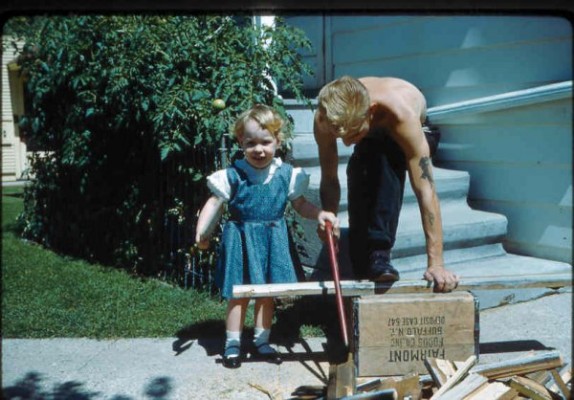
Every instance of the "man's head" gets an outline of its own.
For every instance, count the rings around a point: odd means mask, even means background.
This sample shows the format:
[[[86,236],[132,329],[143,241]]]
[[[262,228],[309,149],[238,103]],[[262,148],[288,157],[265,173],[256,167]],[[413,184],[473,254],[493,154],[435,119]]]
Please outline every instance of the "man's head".
[[[354,143],[364,135],[369,126],[369,118],[370,98],[366,87],[358,80],[349,76],[344,76],[331,82],[323,87],[319,93],[318,99],[319,107],[319,112],[326,118],[327,122],[332,128],[335,135],[342,138],[346,145]]]

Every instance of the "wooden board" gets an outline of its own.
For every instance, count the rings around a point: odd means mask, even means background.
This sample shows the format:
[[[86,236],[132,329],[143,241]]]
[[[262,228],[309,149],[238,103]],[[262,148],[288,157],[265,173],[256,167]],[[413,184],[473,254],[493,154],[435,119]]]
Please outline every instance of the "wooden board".
[[[543,370],[547,370],[560,367],[564,364],[558,351],[547,351],[540,353],[503,361],[475,366],[470,372],[473,373],[478,373],[490,379],[497,379],[511,377],[515,375],[523,375]]]
[[[475,365],[477,361],[477,357],[475,355],[471,355],[465,362],[460,369],[457,370],[444,384],[444,385],[439,388],[437,392],[436,391],[430,399],[433,400],[440,398],[443,394],[447,392],[465,378],[470,368]],[[474,384],[473,388],[477,388],[487,381],[487,379],[483,377],[479,377],[483,379],[478,379],[479,383]],[[464,393],[469,393],[473,390],[465,389],[469,391]],[[471,375],[469,375],[469,378],[476,378]],[[466,385],[461,385],[458,387],[465,386]],[[470,387],[473,385],[468,385],[466,386]],[[461,395],[460,398],[464,398]]]
[[[469,396],[474,392],[480,389],[483,385],[487,384],[488,379],[478,374],[470,374],[465,377],[463,381],[449,390],[441,393],[441,389],[431,396],[431,400],[458,400],[465,399]]]
[[[502,382],[494,381],[495,382],[490,382],[483,385],[478,389],[472,392],[469,396],[465,397],[465,400],[511,400],[515,398],[518,393],[513,389]]]
[[[411,373],[427,373],[424,361],[426,357],[456,360],[466,360],[469,356],[478,354],[478,305],[473,295],[467,292],[453,292],[444,294],[399,294],[380,296],[364,296],[355,299],[353,309],[354,340],[353,347],[357,369],[357,376],[381,376],[404,375]]]
[[[547,388],[531,379],[521,376],[515,376],[510,379],[510,386],[521,394],[527,396],[533,400],[552,400],[557,397],[554,393],[554,396]]]
[[[346,361],[340,364],[334,364],[330,365],[329,374],[329,380],[327,388],[327,399],[338,399],[346,396],[350,396],[354,394],[356,387],[356,378],[352,353],[348,353]]]
[[[439,388],[444,385],[447,380],[456,373],[456,368],[454,363],[449,360],[445,360],[437,358],[430,357],[426,357],[424,360],[425,367],[426,367],[436,386]]]
[[[557,273],[555,274],[538,274],[517,276],[463,277],[460,281],[456,291],[487,290],[514,288],[558,288],[572,286],[572,273]],[[237,298],[280,297],[331,294],[335,294],[333,281],[317,281],[311,282],[280,284],[246,285],[234,285],[233,296]],[[377,283],[365,280],[361,281],[349,280],[340,282],[343,296],[352,297],[377,294],[432,293],[434,289],[423,279],[407,279],[391,283]]]

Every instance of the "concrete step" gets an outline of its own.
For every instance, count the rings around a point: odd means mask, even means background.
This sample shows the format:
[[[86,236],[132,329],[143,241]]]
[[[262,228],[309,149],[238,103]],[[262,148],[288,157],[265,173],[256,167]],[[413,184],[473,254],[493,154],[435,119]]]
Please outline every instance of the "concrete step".
[[[573,273],[570,264],[505,253],[504,247],[499,243],[460,249],[445,250],[444,257],[446,267],[462,277],[491,277],[496,276],[562,273]],[[523,289],[508,288],[495,290],[478,290],[473,292],[479,302],[479,309],[486,309],[530,300],[554,293],[556,290],[543,288]],[[393,264],[399,272],[402,279],[423,279],[423,275],[426,268],[426,254],[393,259]],[[319,262],[316,269],[309,269],[309,280],[331,280],[330,266],[328,262],[328,255],[326,251],[321,254]],[[352,272],[349,265],[340,265],[342,279],[353,279]],[[572,291],[571,287],[562,289],[560,291]]]
[[[443,228],[443,237],[444,249],[465,248],[484,244],[495,243],[502,241],[507,232],[507,219],[503,215],[471,209],[464,201],[441,202],[441,208]],[[396,242],[392,252],[396,258],[425,253],[426,249],[426,244],[420,216],[420,212],[416,204],[411,204],[404,207],[399,219]]]
[[[572,273],[572,268],[569,264],[548,260],[506,253],[500,244],[495,244],[485,247],[468,249],[468,257],[456,258],[462,254],[448,255],[445,260],[446,266],[460,276],[472,277],[476,276],[485,277],[494,277],[502,275],[516,276],[534,274],[567,273]],[[477,290],[472,293],[479,299],[479,309],[491,308],[530,300],[557,292],[552,289],[541,288],[521,289],[508,288],[496,290]],[[395,260],[395,264],[404,279],[415,279],[423,276],[426,266],[426,255]],[[479,252],[483,252],[482,256],[478,256]]]
[[[298,166],[306,167],[311,166],[319,166],[318,155],[318,147],[315,141],[313,133],[298,133],[300,134],[295,134],[292,143],[292,156]],[[354,146],[345,146],[341,140],[337,140],[337,144],[339,159],[340,163],[346,164],[346,162],[352,153]]]
[[[503,215],[474,210],[467,205],[464,199],[441,202],[441,209],[443,224],[443,245],[445,250],[466,248],[500,242],[507,233],[507,220]],[[405,205],[400,215],[396,241],[393,251],[393,257],[399,258],[426,253],[426,244],[418,207],[416,203]],[[305,244],[306,254],[301,257],[304,264],[310,266],[316,266],[323,246],[316,234],[316,221],[298,219],[304,230],[307,240]],[[350,264],[348,253],[348,213],[344,211],[338,214],[341,222],[340,257],[340,263],[344,265]]]
[[[470,178],[468,172],[452,170],[434,167],[433,169],[434,177],[437,193],[441,202],[456,200],[465,200],[469,189]],[[319,192],[321,172],[319,166],[303,167],[310,176],[310,184],[305,196],[316,205],[321,204]],[[339,164],[338,169],[338,173],[341,189],[341,198],[339,207],[339,211],[343,211],[347,210],[347,189],[346,164]],[[416,198],[407,175],[407,181],[405,184],[403,203],[404,206],[417,203]]]

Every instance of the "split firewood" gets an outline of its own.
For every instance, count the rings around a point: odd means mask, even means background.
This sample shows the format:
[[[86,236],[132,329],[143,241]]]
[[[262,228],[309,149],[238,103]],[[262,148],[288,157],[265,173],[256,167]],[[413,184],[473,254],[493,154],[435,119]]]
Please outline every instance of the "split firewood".
[[[356,386],[356,379],[354,362],[352,353],[348,353],[347,360],[343,363],[330,365],[329,372],[329,380],[327,390],[327,398],[338,399],[343,397],[352,395]]]
[[[382,380],[378,385],[375,390],[394,389],[397,393],[398,400],[399,399],[409,398],[413,400],[420,400],[422,397],[422,386],[418,374],[409,374],[402,377],[393,377]]]
[[[477,362],[477,358],[475,355],[471,355],[465,362],[461,367],[461,368],[457,370],[455,374],[447,380],[431,398],[431,400],[434,400],[438,398],[444,393],[450,389],[455,385],[462,380],[469,371]]]
[[[438,399],[441,400],[459,400],[464,399],[473,393],[484,385],[488,383],[488,379],[482,375],[476,374],[468,374],[463,380],[450,389],[439,394],[440,390],[431,397],[432,400]],[[446,385],[441,388],[442,389],[446,387]]]
[[[521,376],[515,376],[510,379],[509,385],[521,394],[530,398],[533,400],[558,400],[562,398],[556,393],[551,391],[547,388],[531,379]]]
[[[425,366],[429,372],[435,383],[439,389],[449,378],[453,376],[456,371],[455,367],[451,361],[429,357],[423,360]]]
[[[518,394],[518,392],[504,383],[499,381],[495,381],[484,384],[477,390],[476,390],[468,396],[463,399],[467,400],[511,400],[515,399]]]
[[[373,392],[354,394],[337,399],[341,400],[395,400],[399,400],[396,391],[393,389],[384,389],[386,390],[381,390]]]
[[[551,380],[551,375],[549,371],[547,370],[540,370],[542,371],[538,371],[524,375],[527,377],[543,385],[547,385]]]
[[[554,380],[554,383],[549,389],[554,392],[560,391],[563,395],[565,399],[571,399],[571,389],[566,385],[571,381],[572,377],[571,370],[569,367],[565,367],[562,372],[558,372],[556,369],[552,369],[551,373]]]
[[[379,388],[380,384],[381,384],[382,380],[381,378],[377,378],[368,380],[360,379],[362,378],[357,378],[357,382],[356,391],[358,392],[371,391],[376,389]]]
[[[557,368],[563,365],[562,359],[558,351],[549,351],[541,354],[524,357],[520,357],[515,359],[504,361],[475,366],[468,372],[473,373],[478,373],[490,379],[496,379],[518,375],[523,375],[537,371],[546,370]]]

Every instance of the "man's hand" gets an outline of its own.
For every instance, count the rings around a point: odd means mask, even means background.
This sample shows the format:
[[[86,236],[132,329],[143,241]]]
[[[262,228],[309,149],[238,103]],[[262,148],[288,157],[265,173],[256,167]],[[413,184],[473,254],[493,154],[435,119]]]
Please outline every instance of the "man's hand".
[[[433,267],[428,267],[424,274],[424,279],[430,282],[434,282],[433,292],[450,292],[455,289],[458,285],[459,279],[458,275],[455,274],[441,266],[435,266]]]
[[[327,240],[325,222],[330,221],[332,225],[332,231],[334,236],[338,239],[340,236],[340,224],[339,220],[335,214],[331,212],[327,211],[321,211],[319,214],[317,219],[318,221],[317,233],[320,239],[324,242]]]

